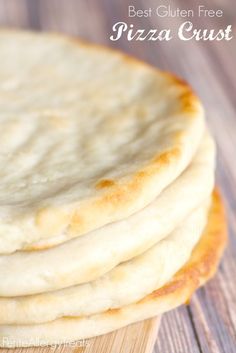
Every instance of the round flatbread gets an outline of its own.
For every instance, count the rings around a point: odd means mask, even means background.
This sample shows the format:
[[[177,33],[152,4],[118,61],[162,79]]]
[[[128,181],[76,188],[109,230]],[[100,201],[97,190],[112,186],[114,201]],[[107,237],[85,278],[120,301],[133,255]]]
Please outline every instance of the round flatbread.
[[[73,285],[91,281],[109,271],[120,263],[128,260],[142,253],[169,234],[196,208],[210,195],[214,184],[214,174],[215,152],[214,144],[211,138],[206,135],[191,165],[170,185],[149,205],[138,213],[122,221],[116,222],[61,245],[50,249],[30,252],[17,252],[13,254],[0,256],[0,296],[20,296],[65,288]]]
[[[0,31],[1,64],[0,69],[0,152],[0,252],[5,253],[24,248],[30,249],[50,247],[98,228],[106,224],[123,219],[142,209],[157,197],[163,189],[175,180],[190,162],[198,147],[204,130],[204,116],[202,106],[188,85],[177,78],[117,52],[91,45],[53,34],[37,34],[32,32]]]
[[[215,272],[225,246],[227,236],[226,233],[226,224],[222,204],[218,195],[214,194],[213,202],[207,226],[200,240],[194,249],[190,259],[184,267],[174,276],[172,280],[163,287],[153,292],[138,302],[121,308],[112,310],[99,314],[86,317],[63,318],[43,324],[33,325],[2,325],[0,328],[0,346],[6,347],[29,346],[33,346],[62,343],[104,334],[122,327],[134,322],[142,320],[161,314],[186,302],[195,290],[213,276]]]
[[[136,302],[156,289],[162,286],[169,281],[174,274],[186,263],[190,256],[193,248],[198,241],[206,224],[210,201],[209,200],[196,210],[175,230],[167,237],[159,242],[146,252],[134,258],[119,265],[106,274],[94,281],[62,290],[23,297],[7,298],[0,298],[0,324],[24,324],[37,323],[51,321],[64,316],[87,316],[108,310],[118,308]]]

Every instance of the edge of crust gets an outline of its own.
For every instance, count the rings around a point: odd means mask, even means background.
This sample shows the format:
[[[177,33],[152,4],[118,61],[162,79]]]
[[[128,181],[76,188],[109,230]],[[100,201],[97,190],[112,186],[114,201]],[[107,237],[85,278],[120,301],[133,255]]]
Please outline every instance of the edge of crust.
[[[223,204],[217,191],[213,192],[213,200],[211,209],[209,215],[209,220],[201,239],[193,250],[191,258],[186,264],[173,278],[170,282],[161,288],[153,292],[138,302],[119,309],[114,309],[98,314],[87,317],[64,317],[44,324],[34,325],[15,325],[2,326],[0,332],[0,347],[15,347],[60,344],[105,334],[135,322],[143,320],[161,314],[187,302],[192,293],[214,275],[226,244],[227,236],[227,230]],[[32,338],[36,343],[32,345]]]

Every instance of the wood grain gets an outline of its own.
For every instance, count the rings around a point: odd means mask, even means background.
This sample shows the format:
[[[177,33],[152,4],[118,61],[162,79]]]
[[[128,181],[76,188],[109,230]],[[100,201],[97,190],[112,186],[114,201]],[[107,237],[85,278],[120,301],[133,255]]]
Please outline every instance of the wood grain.
[[[125,21],[133,24],[138,28],[176,28],[184,20],[180,18],[161,18],[157,17],[128,19],[127,8],[132,2],[137,8],[144,9],[150,7],[154,8],[162,2],[155,0],[138,0],[130,2],[126,0],[119,1],[111,0],[0,0],[0,25],[51,31],[63,32],[96,42],[117,47],[129,53],[163,69],[172,71],[184,78],[190,83],[203,101],[207,112],[208,123],[217,141],[218,151],[217,179],[222,191],[228,211],[230,242],[218,273],[212,281],[193,296],[191,304],[169,313],[164,316],[154,351],[156,353],[236,353],[236,347],[236,198],[236,59],[236,40],[216,42],[199,42],[193,41],[185,42],[175,39],[169,42],[129,42],[123,38],[116,42],[111,42],[109,38],[113,24],[118,21]],[[192,21],[197,28],[220,28],[232,23],[236,37],[236,8],[234,0],[211,0],[201,2],[210,8],[221,8],[224,12],[222,19],[193,17]],[[172,7],[195,8],[200,2],[193,0],[185,1],[175,0],[170,2]],[[163,4],[170,3],[163,0]],[[57,351],[63,352],[63,348]]]

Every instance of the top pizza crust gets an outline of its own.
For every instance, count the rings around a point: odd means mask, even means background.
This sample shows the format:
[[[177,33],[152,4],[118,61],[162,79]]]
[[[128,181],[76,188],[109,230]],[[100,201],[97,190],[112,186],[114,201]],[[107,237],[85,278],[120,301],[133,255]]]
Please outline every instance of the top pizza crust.
[[[41,239],[51,238],[50,247],[54,245],[102,226],[108,223],[122,219],[138,211],[147,205],[187,167],[196,151],[204,131],[204,113],[200,103],[187,84],[169,74],[161,72],[123,54],[56,35],[13,31],[0,31],[0,52],[1,56],[0,77],[0,252],[4,252],[4,241],[9,238],[16,244],[18,249],[26,248],[30,249],[30,244]]]

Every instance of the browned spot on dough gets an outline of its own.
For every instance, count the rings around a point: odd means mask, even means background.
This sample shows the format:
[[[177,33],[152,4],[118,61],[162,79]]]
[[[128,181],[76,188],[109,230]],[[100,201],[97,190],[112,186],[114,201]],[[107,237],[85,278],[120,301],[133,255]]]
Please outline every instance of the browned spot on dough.
[[[72,216],[70,222],[69,227],[69,231],[73,232],[78,231],[78,229],[82,232],[84,225],[84,220],[82,216],[81,216],[79,211],[75,211]]]
[[[115,181],[114,181],[110,179],[104,179],[100,180],[96,185],[96,188],[99,189],[109,188],[110,187],[115,185]]]
[[[189,87],[186,81],[183,79],[177,76],[173,76],[175,75],[171,76],[173,77],[173,81],[177,84],[181,86]]]
[[[184,135],[183,131],[178,131],[174,133],[174,138],[175,136],[176,141],[181,143],[183,138],[185,137],[185,133]]]
[[[49,249],[53,246],[55,245],[49,244],[41,244],[34,243],[24,246],[23,250],[20,251],[24,252],[23,251],[27,252],[31,252],[45,250]]]
[[[182,278],[181,280],[177,280],[169,283],[151,293],[149,296],[153,298],[165,296],[172,293],[177,291],[182,288],[185,284],[185,282]],[[142,298],[140,302],[146,301],[145,300],[146,298]]]
[[[66,320],[70,321],[68,320],[75,320],[73,319],[79,320],[77,319],[82,319],[82,317],[80,316],[73,315],[75,316],[64,316],[62,317],[64,321]]]
[[[159,163],[161,165],[165,165],[169,164],[172,159],[178,157],[180,154],[181,153],[179,148],[177,147],[173,149],[172,150],[166,151],[162,153],[154,158],[154,162]]]
[[[191,297],[187,299],[186,299],[184,304],[187,306],[189,306],[191,301]]]
[[[121,311],[121,309],[119,308],[115,308],[117,309],[110,309],[106,311],[106,314],[111,315],[116,315],[120,313]]]
[[[167,75],[172,81],[182,92],[179,97],[179,99],[181,103],[181,107],[185,113],[194,113],[197,111],[198,99],[194,92],[185,80],[179,77],[167,73]]]
[[[140,171],[136,173],[136,177],[141,179],[146,178],[147,174],[147,172],[145,171],[141,171],[143,170]]]
[[[187,113],[195,112],[196,110],[196,99],[192,92],[188,90],[187,90],[181,94],[179,98],[180,99],[183,111]]]
[[[190,92],[190,87],[188,83],[182,78],[179,77],[172,73],[168,71],[161,71],[162,75],[173,85],[177,87],[177,86],[182,89],[188,89]]]
[[[130,193],[125,193],[123,189],[122,191],[120,188],[109,194],[105,195],[104,200],[105,203],[111,204],[110,206],[113,208],[117,207],[117,205],[119,205],[121,201],[124,202],[129,199],[128,194]]]

